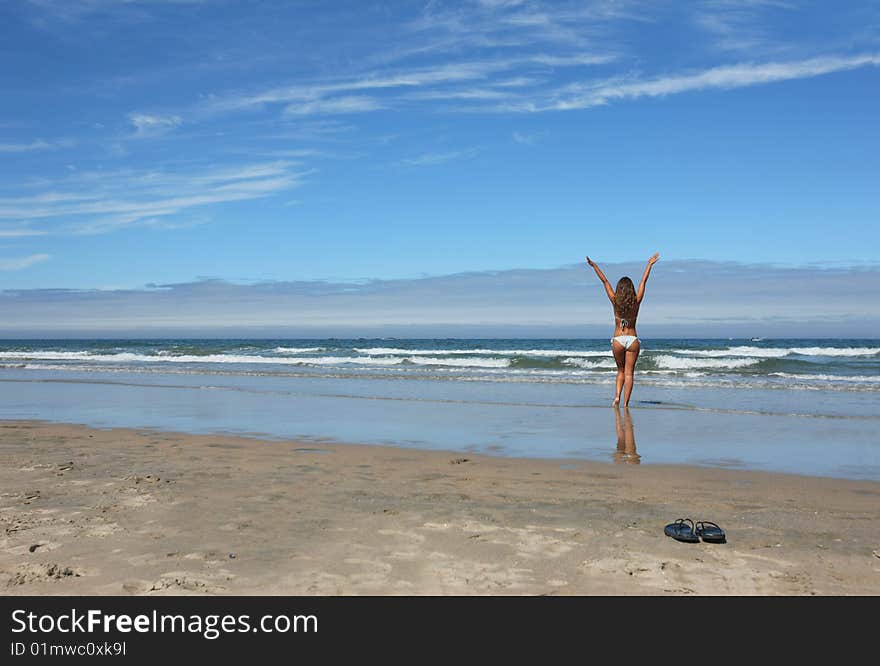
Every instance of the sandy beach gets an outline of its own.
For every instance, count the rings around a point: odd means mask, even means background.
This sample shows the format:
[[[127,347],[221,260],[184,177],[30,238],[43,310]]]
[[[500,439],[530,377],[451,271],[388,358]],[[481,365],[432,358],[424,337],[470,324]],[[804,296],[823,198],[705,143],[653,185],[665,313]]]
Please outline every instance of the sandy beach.
[[[880,483],[695,467],[508,458],[388,447],[253,439],[232,436],[188,435],[147,430],[103,429],[29,421],[2,421],[0,429],[0,595],[178,595],[874,595],[880,593]],[[680,516],[715,521],[727,531],[727,544],[684,544],[664,536],[663,526]]]

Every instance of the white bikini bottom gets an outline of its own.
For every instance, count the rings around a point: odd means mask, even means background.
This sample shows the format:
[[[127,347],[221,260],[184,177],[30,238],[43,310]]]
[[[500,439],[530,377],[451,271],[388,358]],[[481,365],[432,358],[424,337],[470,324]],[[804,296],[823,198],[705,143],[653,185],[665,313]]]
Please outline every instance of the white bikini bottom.
[[[633,343],[638,340],[637,336],[625,335],[615,336],[615,337],[611,339],[611,342],[617,341],[623,346],[625,350],[628,350]]]

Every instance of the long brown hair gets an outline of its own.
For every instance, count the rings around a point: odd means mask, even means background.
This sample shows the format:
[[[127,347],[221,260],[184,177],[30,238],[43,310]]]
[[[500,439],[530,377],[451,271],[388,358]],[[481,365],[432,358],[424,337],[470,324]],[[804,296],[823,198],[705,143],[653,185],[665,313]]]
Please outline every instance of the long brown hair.
[[[615,291],[614,310],[618,317],[632,321],[636,314],[636,295],[633,282],[629,277],[625,276],[618,281]]]

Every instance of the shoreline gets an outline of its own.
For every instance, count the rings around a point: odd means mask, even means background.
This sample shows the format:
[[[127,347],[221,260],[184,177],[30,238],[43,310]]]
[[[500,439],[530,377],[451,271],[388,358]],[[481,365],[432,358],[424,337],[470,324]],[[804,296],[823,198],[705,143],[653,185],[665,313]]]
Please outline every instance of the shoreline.
[[[502,457],[473,453],[218,434],[195,435],[150,429],[102,428],[24,420],[2,420],[0,430],[0,594],[119,595],[137,594],[302,595],[811,595],[880,595],[880,482],[684,465],[629,465],[579,459]],[[679,543],[663,535],[663,526],[679,517],[715,521],[727,531],[727,544]]]
[[[692,394],[700,399],[684,405],[681,392],[644,389],[631,413],[610,408],[604,386],[552,384],[538,388],[534,384],[372,379],[360,381],[333,377],[206,376],[202,374],[131,376],[127,373],[61,373],[26,370],[5,370],[0,385],[0,418],[44,420],[57,423],[78,423],[95,427],[156,428],[170,432],[255,434],[268,439],[320,439],[374,445],[402,445],[422,449],[523,457],[611,461],[623,436],[647,464],[685,464],[880,481],[876,436],[878,420],[872,394],[841,394],[824,405],[821,418],[791,415],[794,396],[755,392],[746,399],[737,389]]]

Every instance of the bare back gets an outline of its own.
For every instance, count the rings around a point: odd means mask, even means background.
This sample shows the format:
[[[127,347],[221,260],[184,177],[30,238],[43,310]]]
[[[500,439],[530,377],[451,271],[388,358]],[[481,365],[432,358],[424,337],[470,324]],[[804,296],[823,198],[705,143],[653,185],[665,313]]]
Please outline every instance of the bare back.
[[[614,336],[623,335],[628,335],[637,336],[636,329],[636,321],[641,303],[636,303],[634,310],[630,317],[623,317],[619,316],[614,308],[612,300],[612,304],[615,321],[615,327]]]

